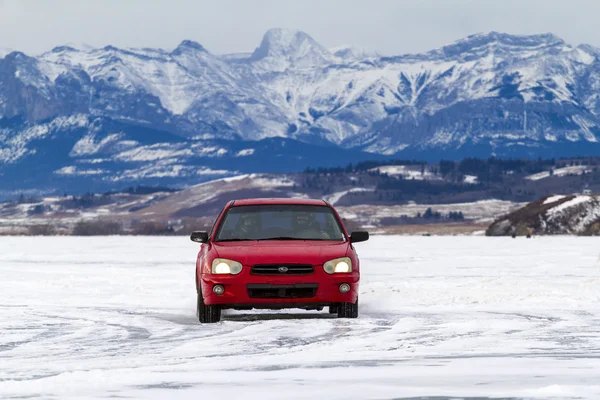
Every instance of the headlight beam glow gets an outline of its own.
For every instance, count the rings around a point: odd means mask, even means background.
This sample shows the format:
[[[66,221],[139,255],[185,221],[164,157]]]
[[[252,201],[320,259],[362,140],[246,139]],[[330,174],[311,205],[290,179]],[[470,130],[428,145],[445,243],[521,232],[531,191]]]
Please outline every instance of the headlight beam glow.
[[[242,270],[242,265],[240,262],[232,260],[220,258],[217,258],[212,261],[212,265],[211,272],[214,274],[228,274],[235,275],[239,274]]]
[[[329,274],[340,273],[352,273],[352,260],[348,257],[342,257],[336,259],[330,260],[323,264],[323,268],[325,272]]]

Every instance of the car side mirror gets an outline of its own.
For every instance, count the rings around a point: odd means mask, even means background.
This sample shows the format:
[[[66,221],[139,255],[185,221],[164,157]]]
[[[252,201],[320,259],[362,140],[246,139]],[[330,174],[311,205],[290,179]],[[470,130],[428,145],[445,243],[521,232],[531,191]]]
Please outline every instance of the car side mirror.
[[[191,241],[199,243],[207,243],[209,238],[208,232],[202,231],[193,231],[190,237]]]
[[[369,239],[369,233],[366,231],[355,231],[351,233],[350,238],[350,242],[353,243],[361,242],[366,241]]]

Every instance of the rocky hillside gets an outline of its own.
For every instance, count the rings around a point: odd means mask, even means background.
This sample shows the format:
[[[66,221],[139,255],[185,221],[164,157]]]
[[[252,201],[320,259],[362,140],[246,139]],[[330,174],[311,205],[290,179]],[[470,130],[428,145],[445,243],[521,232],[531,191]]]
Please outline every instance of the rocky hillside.
[[[573,46],[552,35],[514,36],[495,32],[475,35],[426,53],[385,57],[365,51],[325,48],[303,32],[275,29],[268,31],[254,52],[238,55],[218,55],[187,39],[174,49],[122,49],[111,46],[86,50],[63,45],[41,55],[27,55],[21,52],[0,53],[0,173],[4,187],[16,189],[89,185],[83,190],[131,184],[167,183],[183,186],[236,173],[298,170],[310,165],[342,165],[365,157],[363,151],[389,156],[435,160],[471,156],[563,156],[599,154],[600,123],[600,50],[587,45]]]
[[[586,195],[556,195],[543,198],[529,204],[495,221],[486,231],[487,236],[534,235],[559,235],[563,234],[580,235],[600,235],[600,196]]]

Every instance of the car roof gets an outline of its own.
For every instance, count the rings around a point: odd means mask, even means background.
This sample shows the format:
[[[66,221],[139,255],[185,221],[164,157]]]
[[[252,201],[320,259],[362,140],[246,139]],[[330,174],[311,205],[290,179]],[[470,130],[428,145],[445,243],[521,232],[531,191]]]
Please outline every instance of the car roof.
[[[326,206],[327,204],[324,200],[318,199],[292,198],[256,198],[252,199],[245,199],[235,200],[232,206],[263,205],[307,205],[322,206]]]

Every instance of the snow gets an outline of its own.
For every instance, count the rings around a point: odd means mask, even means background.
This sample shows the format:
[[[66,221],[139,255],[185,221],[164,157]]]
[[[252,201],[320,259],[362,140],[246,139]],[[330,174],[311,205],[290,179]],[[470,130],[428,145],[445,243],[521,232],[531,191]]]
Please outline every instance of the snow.
[[[234,183],[239,181],[248,180],[247,184],[244,186],[247,188],[267,189],[277,187],[288,187],[292,186],[296,183],[286,176],[282,176],[266,174],[260,174],[255,173],[251,174],[244,174],[221,178],[201,183],[190,188],[192,190],[198,189],[203,191],[205,187],[212,187],[216,185],[222,187],[224,183]]]
[[[123,137],[122,133],[109,134],[104,138],[98,141],[96,139],[95,135],[91,133],[84,136],[78,141],[74,145],[70,153],[71,156],[76,157],[84,156],[89,155],[93,155],[97,153],[107,146],[116,142]]]
[[[237,151],[236,155],[237,157],[246,156],[252,155],[254,153],[255,149],[251,148],[247,149],[240,150],[238,153]]]
[[[567,209],[568,208],[576,206],[580,204],[585,203],[591,200],[593,198],[590,196],[578,196],[574,198],[551,209],[547,212],[554,213],[559,213]]]
[[[249,177],[249,174],[242,174],[244,175],[239,175],[231,177],[222,178],[221,180],[225,182],[232,182],[241,180],[245,179]]]
[[[206,52],[188,48],[176,54],[157,49],[119,49],[110,46],[102,49],[87,49],[80,51],[47,52],[40,56],[40,69],[52,81],[65,69],[82,68],[93,78],[109,78],[117,83],[119,87],[131,91],[140,89],[159,97],[162,106],[174,115],[181,115],[206,94],[212,94],[218,87],[225,91],[238,92],[233,86],[230,70],[226,63]]]
[[[589,166],[571,166],[567,167],[559,168],[553,170],[553,176],[563,176],[572,174],[575,175],[580,175],[584,173],[588,173],[592,171]],[[551,176],[549,171],[545,171],[538,173],[527,176],[525,179],[534,180],[544,179]]]
[[[56,130],[65,130],[83,128],[88,125],[88,119],[85,115],[79,114],[68,116],[69,117],[61,116],[47,123],[31,126],[22,131],[17,136],[5,136],[4,132],[0,131],[0,142],[3,146],[0,149],[0,161],[8,164],[15,163],[21,158],[29,154],[35,153],[35,148],[31,149],[27,146],[32,142],[46,137]]]
[[[477,176],[469,175],[465,175],[464,178],[464,183],[471,184],[477,184],[478,182],[478,178]]]
[[[594,132],[592,131],[596,129],[596,126],[594,122],[590,120],[579,115],[574,115],[572,118],[574,122],[578,124],[581,128],[581,133],[587,141],[592,142],[598,142]]]
[[[348,190],[337,192],[333,194],[324,197],[323,199],[333,205],[334,205],[343,197],[349,193],[364,192],[373,191],[373,189],[367,188],[353,188]]]
[[[596,59],[596,57],[594,54],[590,54],[586,49],[580,46],[573,50],[572,55],[575,60],[584,64],[589,65],[593,63]]]
[[[267,188],[280,187],[291,187],[296,183],[288,177],[282,176],[284,177],[271,176],[264,174],[250,174],[249,176],[252,182],[252,185],[263,189]]]
[[[258,70],[282,72],[289,68],[312,69],[316,69],[323,64],[335,62],[335,58],[328,50],[316,42],[307,34],[301,31],[289,29],[277,28],[273,28],[268,30],[263,37],[260,46],[255,50],[250,58],[253,62]]]
[[[196,143],[192,145],[195,154],[203,156],[216,157],[220,157],[224,155],[228,152],[226,149],[215,146],[207,146],[201,142],[200,143]]]
[[[75,176],[94,175],[99,175],[106,174],[108,171],[100,169],[80,169],[74,166],[67,166],[57,170],[53,172],[58,175],[71,175]]]
[[[390,175],[390,176],[399,175],[403,176],[405,179],[426,180],[440,180],[441,178],[426,170],[422,174],[420,166],[393,165],[387,165],[369,169],[374,172],[378,170],[380,173]]]
[[[492,199],[473,202],[442,204],[417,204],[411,201],[407,204],[383,206],[362,205],[350,206],[342,206],[336,207],[339,212],[344,218],[358,220],[362,223],[374,226],[378,226],[383,218],[398,217],[405,215],[409,217],[416,217],[418,213],[423,214],[429,207],[444,214],[461,211],[466,219],[471,219],[478,223],[491,223],[500,215],[504,215],[528,204]]]
[[[141,179],[174,177],[191,176],[221,176],[231,174],[231,171],[213,169],[206,167],[193,166],[176,164],[176,160],[168,160],[158,161],[152,164],[148,164],[135,169],[128,169],[121,172],[117,175],[112,177],[111,179],[116,182],[123,181],[132,181]]]
[[[360,317],[356,320],[338,320],[323,312],[282,311],[225,312],[223,323],[201,326],[195,319],[195,291],[191,276],[198,246],[185,237],[26,238],[6,236],[0,243],[0,382],[0,398],[154,398],[343,399],[440,398],[476,398],[591,399],[600,398],[599,308],[600,278],[597,239],[566,237],[522,239],[475,237],[374,237],[368,242],[356,244],[361,258]]]
[[[555,196],[548,197],[543,203],[544,205],[556,202],[566,197],[565,195],[553,195]]]
[[[160,143],[148,146],[142,146],[126,151],[122,152],[116,156],[117,159],[130,162],[135,161],[154,161],[171,159],[176,160],[180,157],[192,156],[194,154],[192,150],[187,148],[173,148],[173,145]]]

